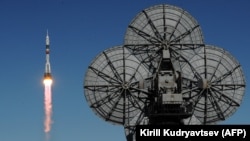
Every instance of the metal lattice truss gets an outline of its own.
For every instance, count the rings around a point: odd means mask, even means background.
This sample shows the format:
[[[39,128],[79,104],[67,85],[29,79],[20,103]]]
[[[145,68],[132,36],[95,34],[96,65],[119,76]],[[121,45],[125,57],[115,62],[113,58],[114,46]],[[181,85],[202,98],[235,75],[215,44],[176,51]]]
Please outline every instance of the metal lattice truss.
[[[141,124],[147,124],[147,117],[145,117],[145,111],[152,94],[149,90],[151,84],[150,82],[156,73],[158,67],[162,59],[162,49],[168,49],[170,53],[172,62],[174,66],[182,75],[182,94],[184,98],[194,104],[194,109],[191,117],[185,119],[185,124],[214,124],[227,118],[233,114],[240,105],[245,91],[245,78],[241,67],[239,63],[230,53],[219,47],[204,44],[201,28],[198,23],[189,13],[182,9],[171,5],[164,4],[150,7],[140,12],[132,21],[129,25],[125,34],[124,45],[113,47],[104,51],[98,55],[90,65],[85,76],[84,87],[85,96],[92,110],[99,116],[107,121],[124,126],[128,139],[132,140],[134,133],[134,126]]]

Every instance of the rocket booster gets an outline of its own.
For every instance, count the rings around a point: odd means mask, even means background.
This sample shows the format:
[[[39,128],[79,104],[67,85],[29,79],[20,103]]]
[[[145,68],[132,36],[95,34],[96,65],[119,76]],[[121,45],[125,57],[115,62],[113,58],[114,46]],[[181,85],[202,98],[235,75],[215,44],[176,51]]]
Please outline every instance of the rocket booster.
[[[48,78],[52,79],[51,70],[49,58],[50,50],[50,44],[48,32],[47,30],[46,41],[46,51],[45,49],[46,56],[45,71],[44,76],[45,80],[46,78],[50,79]]]

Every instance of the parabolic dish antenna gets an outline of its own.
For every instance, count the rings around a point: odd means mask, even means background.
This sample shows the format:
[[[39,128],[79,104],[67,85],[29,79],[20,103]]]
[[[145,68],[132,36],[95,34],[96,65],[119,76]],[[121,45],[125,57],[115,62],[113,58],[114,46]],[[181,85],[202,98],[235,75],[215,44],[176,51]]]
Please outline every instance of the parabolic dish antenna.
[[[241,67],[239,63],[230,53],[223,49],[215,46],[207,45],[205,47],[194,50],[196,55],[189,59],[189,64],[185,63],[181,64],[182,71],[183,87],[183,95],[189,99],[194,103],[194,109],[193,116],[187,120],[186,119],[186,124],[214,124],[220,121],[224,120],[233,114],[237,109],[240,105],[245,91],[245,78]]]
[[[128,141],[135,141],[135,129],[136,125],[163,124],[182,124],[186,125],[197,124],[215,124],[229,117],[234,113],[240,105],[244,95],[246,85],[245,78],[240,63],[227,51],[221,48],[211,45],[205,45],[201,29],[197,21],[186,11],[178,7],[165,4],[152,6],[143,10],[134,18],[127,28],[124,40],[124,45],[112,47],[101,52],[90,64],[84,78],[84,91],[85,97],[91,109],[100,117],[106,121],[124,126],[126,136]]]
[[[173,44],[177,43],[188,44],[192,43],[199,44],[203,43],[203,38],[201,30],[199,25],[197,21],[186,11],[182,9],[175,6],[164,4],[166,5],[159,5],[153,6],[143,10],[135,17],[129,25],[127,31],[125,35],[125,43],[123,43],[127,45],[146,44]]]
[[[203,38],[201,29],[197,21],[186,11],[178,7],[170,5],[164,4],[162,5],[156,5],[143,10],[132,20],[127,29],[124,40],[124,46],[130,50],[140,61],[144,60],[145,65],[151,72],[155,71],[153,69],[158,67],[160,61],[162,56],[162,49],[177,49],[196,48],[203,45]]]
[[[94,60],[89,67],[85,77],[84,89],[85,95],[88,102],[93,111],[99,116],[105,120],[117,124],[124,124],[128,121],[135,117],[138,113],[142,111],[146,103],[145,99],[147,96],[147,90],[143,90],[139,89],[139,82],[147,76],[149,72],[148,71],[139,60],[134,57],[127,49],[121,46],[117,46],[106,50],[99,54]]]

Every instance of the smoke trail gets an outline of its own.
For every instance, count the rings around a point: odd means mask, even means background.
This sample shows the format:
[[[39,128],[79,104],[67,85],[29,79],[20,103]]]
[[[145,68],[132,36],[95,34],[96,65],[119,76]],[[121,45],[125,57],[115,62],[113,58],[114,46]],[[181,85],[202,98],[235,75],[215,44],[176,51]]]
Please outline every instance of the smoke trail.
[[[44,96],[44,106],[45,106],[44,108],[45,112],[44,127],[44,131],[46,134],[46,140],[49,140],[49,133],[51,129],[52,119],[52,91],[51,93],[52,80],[50,79],[45,79],[44,82],[45,87]]]

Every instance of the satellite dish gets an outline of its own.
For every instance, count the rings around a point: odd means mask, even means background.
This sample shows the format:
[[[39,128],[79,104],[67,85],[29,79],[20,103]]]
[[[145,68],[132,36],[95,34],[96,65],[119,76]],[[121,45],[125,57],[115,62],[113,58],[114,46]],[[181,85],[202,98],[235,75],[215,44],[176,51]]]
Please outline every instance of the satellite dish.
[[[245,78],[240,64],[230,53],[223,49],[215,46],[210,45],[206,45],[205,47],[198,49],[194,50],[196,55],[189,59],[189,63],[182,63],[182,74],[183,83],[185,90],[183,90],[183,95],[191,99],[194,104],[194,110],[191,118],[186,119],[186,124],[214,124],[220,121],[222,121],[229,117],[234,113],[240,105],[245,91]]]
[[[129,25],[127,31],[125,35],[125,45],[148,44],[159,44],[157,45],[166,44],[173,44],[177,43],[188,44],[192,43],[199,44],[203,44],[203,38],[201,30],[199,25],[197,21],[186,11],[178,7],[170,5],[164,4],[162,5],[155,5],[141,11],[132,21]]]
[[[124,46],[132,52],[140,61],[145,60],[144,63],[147,68],[152,72],[152,69],[158,67],[162,55],[161,52],[164,48],[182,49],[189,48],[195,48],[204,45],[203,40],[202,32],[200,27],[197,21],[186,11],[178,7],[170,5],[165,4],[161,5],[155,5],[141,11],[132,21],[129,25],[126,32],[124,40]]]
[[[180,59],[188,64],[189,58],[195,55],[194,49],[204,46],[204,43],[201,29],[197,21],[185,10],[175,6],[164,4],[152,6],[143,10],[138,14],[136,16],[129,25],[126,32],[124,42],[124,47],[128,49],[137,58],[142,62],[152,75],[156,74],[164,55],[162,52],[164,50],[169,50],[171,56],[170,60],[175,68],[175,70],[181,72]],[[124,126],[126,135],[128,140],[135,140],[134,134],[135,130],[135,126],[139,124],[149,124],[149,120],[144,111],[144,118],[139,116],[134,118],[130,123]],[[179,57],[181,56],[185,56],[185,60]],[[166,121],[169,119],[165,119]]]
[[[147,90],[143,90],[139,89],[140,85],[140,80],[144,79],[148,75],[148,71],[139,60],[132,55],[127,49],[120,46],[115,46],[104,51],[97,56],[88,68],[87,72],[85,76],[84,87],[85,91],[84,92],[89,105],[94,112],[100,117],[107,121],[111,122],[115,124],[119,124],[124,125],[128,121],[132,120],[136,115],[142,111],[146,103],[145,99],[148,93]]]
[[[135,129],[136,125],[158,125],[181,124],[187,125],[194,124],[215,124],[226,119],[235,113],[237,109],[240,105],[244,95],[246,84],[242,68],[238,61],[227,51],[221,48],[214,46],[205,44],[199,24],[188,12],[178,7],[165,4],[148,7],[141,11],[132,21],[127,28],[124,40],[124,45],[116,46],[107,49],[102,52],[91,62],[85,75],[84,84],[84,91],[85,97],[90,107],[96,115],[108,122],[124,126],[125,134],[128,141],[135,141]]]

